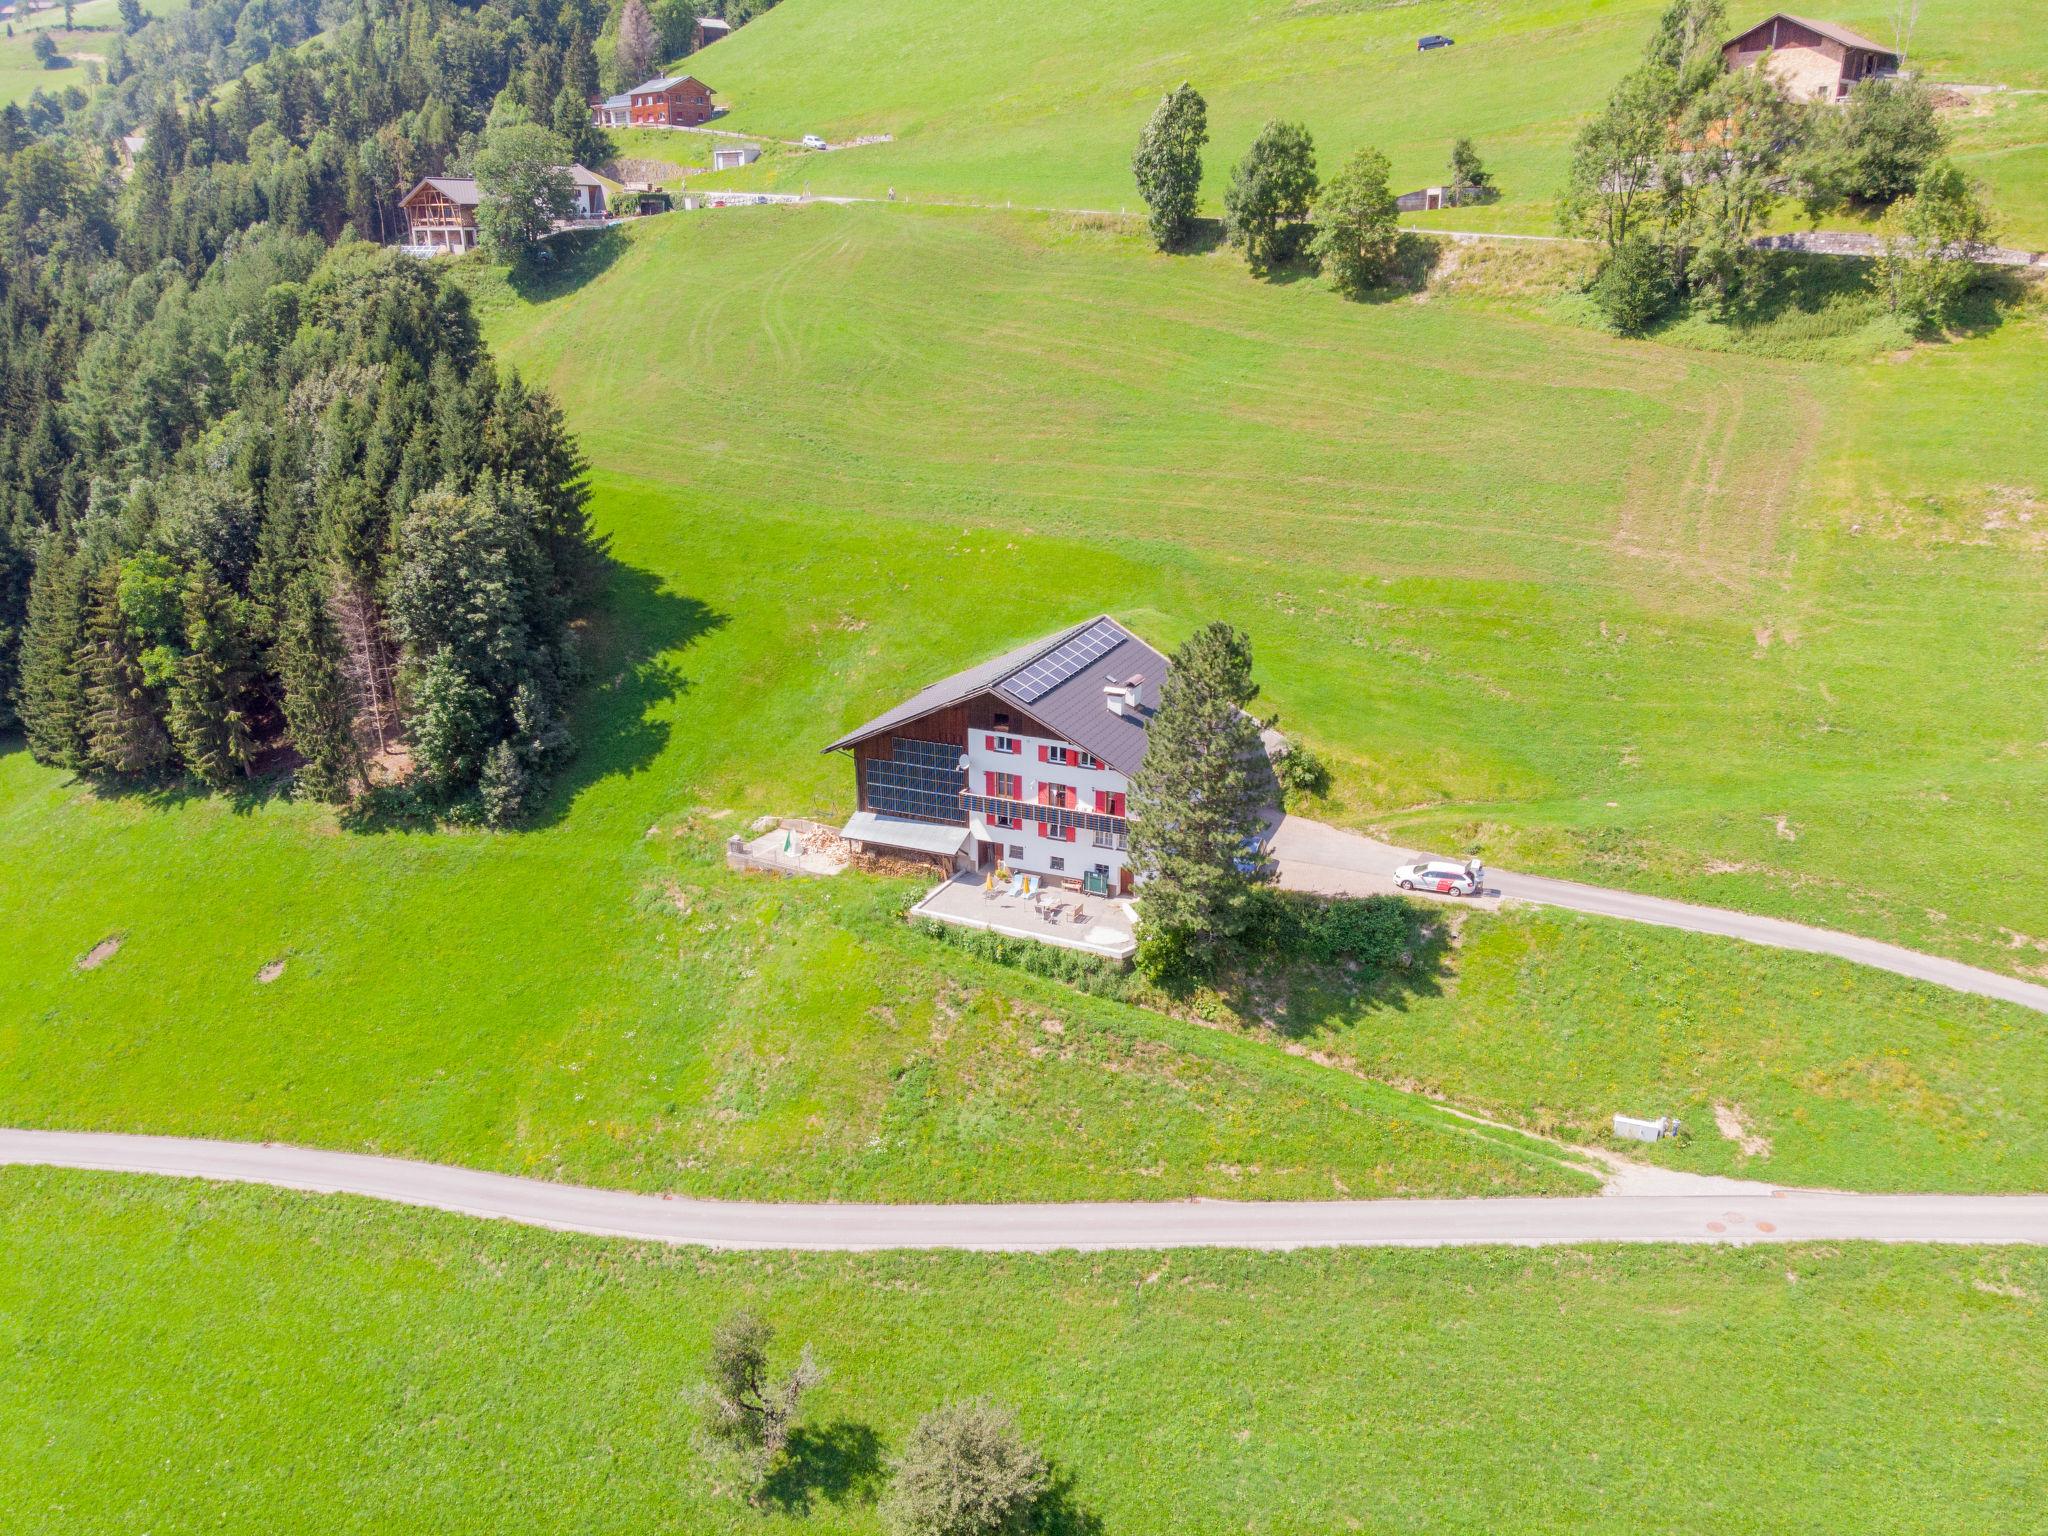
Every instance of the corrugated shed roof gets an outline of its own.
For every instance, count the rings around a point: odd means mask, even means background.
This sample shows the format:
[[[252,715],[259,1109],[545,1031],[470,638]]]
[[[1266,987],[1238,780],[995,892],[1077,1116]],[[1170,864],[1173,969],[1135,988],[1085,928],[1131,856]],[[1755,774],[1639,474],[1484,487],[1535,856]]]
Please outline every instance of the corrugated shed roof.
[[[1004,701],[1052,734],[1067,739],[1128,776],[1143,760],[1148,738],[1145,727],[1152,711],[1119,715],[1108,710],[1103,688],[1142,674],[1147,699],[1156,703],[1168,666],[1168,659],[1105,615],[1075,625],[935,683],[833,742],[825,751],[839,750],[916,718],[994,690],[1099,625],[1114,643],[1027,704],[1008,693],[1000,694]]]

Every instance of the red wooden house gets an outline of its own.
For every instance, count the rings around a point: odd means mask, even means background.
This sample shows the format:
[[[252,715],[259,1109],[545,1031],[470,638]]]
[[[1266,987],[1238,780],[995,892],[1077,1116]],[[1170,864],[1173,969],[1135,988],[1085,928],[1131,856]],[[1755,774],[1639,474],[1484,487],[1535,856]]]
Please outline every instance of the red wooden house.
[[[627,93],[630,125],[637,127],[685,127],[699,125],[709,120],[713,114],[711,89],[691,76],[662,76],[642,83]]]

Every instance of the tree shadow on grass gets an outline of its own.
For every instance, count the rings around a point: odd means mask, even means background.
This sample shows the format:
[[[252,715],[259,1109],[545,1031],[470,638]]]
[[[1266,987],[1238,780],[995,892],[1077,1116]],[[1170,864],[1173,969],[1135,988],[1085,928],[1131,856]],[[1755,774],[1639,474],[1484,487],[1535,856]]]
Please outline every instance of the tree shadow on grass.
[[[1029,1529],[1037,1536],[1101,1536],[1105,1528],[1101,1517],[1078,1503],[1073,1476],[1064,1470],[1055,1468],[1051,1486],[1035,1507]]]
[[[1410,926],[1400,962],[1378,965],[1343,960],[1327,963],[1273,956],[1251,956],[1216,982],[1214,991],[1240,1020],[1263,1027],[1286,1040],[1302,1040],[1335,1026],[1390,1012],[1406,1012],[1420,1000],[1438,998],[1446,991],[1452,946],[1452,913],[1404,901]]]
[[[680,697],[692,686],[677,654],[728,622],[728,617],[697,598],[673,592],[664,577],[613,561],[610,578],[579,635],[589,680],[574,709],[569,725],[578,747],[524,827],[536,828],[558,823],[580,792],[601,779],[644,771],[658,758],[668,740],[672,725],[654,714],[658,706]]]
[[[605,272],[624,252],[628,243],[621,227],[609,226],[601,229],[569,231],[547,240],[513,266],[507,274],[508,285],[521,299],[538,304],[575,292]]]
[[[870,1425],[841,1419],[817,1428],[801,1427],[793,1432],[780,1459],[762,1486],[762,1500],[785,1514],[808,1515],[817,1500],[833,1504],[872,1503],[879,1495],[886,1476],[880,1439]]]

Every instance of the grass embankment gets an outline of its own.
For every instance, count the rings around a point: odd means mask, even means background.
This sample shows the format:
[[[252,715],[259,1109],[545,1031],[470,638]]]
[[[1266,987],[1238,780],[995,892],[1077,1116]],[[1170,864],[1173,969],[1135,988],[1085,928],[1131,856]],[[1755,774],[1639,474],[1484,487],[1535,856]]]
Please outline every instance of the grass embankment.
[[[345,833],[317,806],[91,795],[13,751],[0,760],[0,1122],[298,1139],[610,1183],[734,1194],[891,1198],[1463,1191],[1558,1179],[1493,1148],[1419,1129],[1393,1101],[1276,1050],[1045,989],[901,931],[887,889],[727,878],[715,842],[759,813],[843,813],[850,775],[817,745],[939,673],[1103,608],[1165,644],[1217,614],[1252,632],[1270,700],[1339,770],[1331,813],[1424,844],[1830,922],[2013,968],[2047,962],[2048,893],[1954,849],[2007,850],[2048,839],[2038,707],[2048,615],[2036,524],[2019,521],[2048,447],[2010,429],[2011,402],[2048,347],[2031,321],[1895,364],[1801,364],[1624,343],[1465,299],[1346,306],[1316,287],[1255,284],[1231,261],[1152,259],[1120,235],[1050,219],[821,207],[654,219],[558,276],[547,303],[483,283],[494,342],[562,396],[603,476],[595,507],[621,565],[596,631],[578,762],[528,833]],[[1447,993],[1444,1031],[1366,1051],[1369,1021],[1330,1043],[1392,1077],[1429,1079],[1520,1116],[1544,1107],[1568,1126],[1725,1097],[1780,1148],[1760,1176],[1969,1187],[2040,1183],[2040,1081],[2034,1017],[1789,955],[1769,959],[1769,1032],[1798,1037],[1761,1076],[1746,1060],[1759,1015],[1723,1016],[1732,945],[1597,926],[1554,939],[1602,981],[1576,993],[1540,960]],[[1935,1094],[1881,1073],[1838,1108],[1897,1006],[1910,1006]],[[1514,1083],[1460,1063],[1495,1034],[1506,1057],[1531,1019],[1609,1057],[1520,1055]],[[1696,1048],[1644,1055],[1642,989],[1667,995]],[[115,932],[120,953],[86,974],[73,962]],[[1909,1172],[1880,1173],[1871,1146],[1909,1149]],[[1725,1163],[1704,1122],[1687,1158]]]
[[[2042,1302],[2048,1263],[2037,1251],[1831,1247],[1051,1256],[717,1256],[551,1234],[341,1199],[14,1169],[0,1180],[0,1489],[17,1532],[359,1530],[871,1533],[880,1465],[929,1406],[984,1390],[1009,1401],[1072,1479],[1064,1532],[1320,1534],[1347,1529],[1486,1532],[1823,1531],[1852,1509],[1859,1529],[1967,1535],[2028,1529],[2046,1497],[2037,1408],[2048,1383]],[[778,1328],[778,1360],[810,1340],[832,1373],[814,1395],[798,1457],[759,1512],[721,1495],[694,1445],[691,1403],[712,1326],[744,1304]]]
[[[1022,10],[991,0],[967,0],[936,13],[912,0],[856,4],[814,0],[759,17],[687,66],[734,109],[720,125],[789,138],[815,131],[835,140],[871,132],[894,132],[897,142],[757,171],[761,183],[801,175],[821,191],[948,198],[1107,210],[1137,204],[1127,162],[1139,130],[1162,92],[1187,79],[1206,94],[1212,126],[1204,192],[1215,213],[1230,169],[1265,119],[1282,115],[1308,124],[1326,171],[1367,142],[1389,153],[1398,191],[1442,183],[1453,139],[1475,136],[1505,195],[1496,205],[1417,217],[1426,224],[1548,232],[1573,133],[1637,59],[1661,7],[1657,0],[1586,0],[1508,8],[1461,0],[1407,6],[1323,0],[1274,7],[1238,0],[1174,0],[1144,8],[1059,0]],[[2048,86],[2048,49],[1992,0],[1960,0],[1922,18],[1913,39],[1914,64],[1936,80]],[[2037,112],[1989,133],[1969,110],[1955,118],[1965,164],[1990,182],[2017,239],[2048,243],[2037,179],[2048,144]],[[1828,17],[1884,40],[1892,35],[1889,9],[1863,0]],[[1418,55],[1415,38],[1431,30],[1454,36],[1456,47]],[[1730,31],[1765,14],[1732,13]]]

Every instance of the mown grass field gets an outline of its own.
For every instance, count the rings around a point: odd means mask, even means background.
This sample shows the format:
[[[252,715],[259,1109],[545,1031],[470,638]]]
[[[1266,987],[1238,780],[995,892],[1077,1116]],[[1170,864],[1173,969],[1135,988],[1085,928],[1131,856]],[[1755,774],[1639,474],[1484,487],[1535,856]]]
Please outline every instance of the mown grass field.
[[[1999,859],[1954,861],[1954,848],[2017,849],[2043,836],[2040,704],[2048,619],[2033,503],[2043,445],[2003,428],[2046,346],[2037,315],[1900,362],[1813,363],[1613,341],[1503,297],[1346,306],[1311,284],[1259,285],[1226,258],[1169,261],[1073,220],[817,206],[650,220],[526,298],[474,269],[494,343],[563,398],[593,458],[620,574],[593,631],[581,755],[535,829],[515,835],[342,831],[329,811],[282,801],[92,796],[13,750],[0,760],[0,1121],[312,1141],[639,1187],[781,1197],[956,1198],[1464,1192],[1578,1185],[1555,1166],[1443,1131],[1392,1096],[1258,1042],[1087,999],[946,952],[895,924],[911,887],[728,878],[716,845],[761,812],[842,814],[850,774],[817,746],[933,675],[1102,608],[1167,644],[1212,615],[1250,631],[1270,702],[1338,768],[1329,814],[1447,850],[1835,923],[2016,970],[2047,963],[2048,899]],[[1390,1079],[1426,1081],[1516,1119],[1585,1136],[1617,1109],[1685,1113],[1700,1134],[1671,1155],[1696,1168],[1737,1163],[1695,1105],[1738,1105],[1774,1150],[1741,1166],[1760,1176],[1870,1187],[2039,1188],[2043,1076],[2035,1017],[1802,958],[1592,924],[1557,930],[1503,924],[1391,1020],[1331,1011],[1321,1043]],[[116,933],[120,953],[86,974],[74,962]],[[1905,1042],[1911,1070],[1872,1067]]]
[[[13,20],[10,36],[0,37],[0,104],[25,101],[37,90],[58,93],[70,86],[86,89],[85,63],[102,57],[121,25],[116,0],[83,0],[73,8],[73,28],[66,28],[62,4]],[[63,68],[47,69],[35,61],[31,48],[36,33],[49,30],[64,62]],[[184,0],[143,0],[146,14],[160,15],[185,8]]]
[[[2048,1261],[2032,1251],[1829,1247],[1049,1256],[717,1256],[563,1236],[335,1199],[10,1169],[0,1179],[0,1488],[17,1532],[362,1530],[874,1533],[878,1470],[921,1411],[984,1390],[1009,1401],[1071,1480],[1062,1532],[1171,1533],[1823,1531],[1947,1533],[2030,1530],[2047,1493],[2037,1406],[2048,1384],[2043,1307]],[[725,1495],[695,1448],[691,1399],[712,1326],[743,1304],[777,1327],[779,1361],[809,1340],[832,1373],[815,1395],[799,1457],[758,1512]]]
[[[1230,166],[1270,116],[1305,121],[1328,169],[1368,142],[1390,155],[1398,191],[1442,182],[1453,139],[1475,136],[1505,193],[1500,204],[1425,218],[1455,227],[1547,230],[1573,132],[1637,58],[1660,6],[1653,0],[1552,0],[1506,8],[1473,0],[1397,5],[1321,0],[1272,7],[1245,0],[1160,0],[1138,7],[1060,0],[1023,9],[983,0],[935,9],[914,0],[847,6],[820,0],[789,0],[684,66],[710,83],[733,111],[724,125],[784,137],[892,132],[897,142],[758,169],[762,183],[802,176],[821,192],[941,197],[1111,210],[1136,203],[1127,162],[1138,132],[1161,94],[1185,78],[1203,91],[1211,111],[1205,201],[1217,211]],[[2048,47],[2010,8],[1979,0],[1928,9],[1913,37],[1913,65],[1935,80],[2034,88],[2048,84]],[[2016,240],[2048,243],[2038,184],[2048,151],[2041,113],[2029,100],[1994,129],[1970,117],[1957,121],[1965,162],[1992,185]],[[1889,42],[1890,10],[1860,0],[1826,16]],[[1414,40],[1428,31],[1454,36],[1456,47],[1418,55]],[[1769,14],[1730,8],[1735,28]]]

